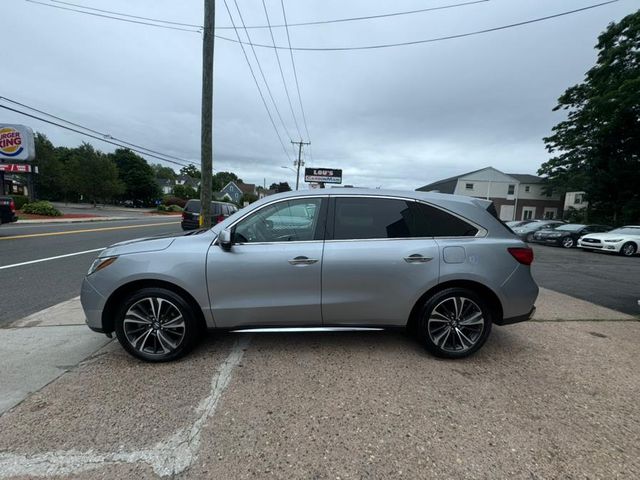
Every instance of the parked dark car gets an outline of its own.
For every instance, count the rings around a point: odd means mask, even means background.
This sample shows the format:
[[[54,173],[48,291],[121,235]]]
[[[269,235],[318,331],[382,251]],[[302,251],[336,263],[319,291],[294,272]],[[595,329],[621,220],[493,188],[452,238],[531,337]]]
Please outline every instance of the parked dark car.
[[[558,220],[536,220],[532,222],[518,227],[512,227],[513,232],[524,241],[530,242],[533,241],[533,237],[536,232],[543,229],[552,229],[565,224],[566,222]]]
[[[612,227],[604,225],[567,224],[551,229],[545,229],[537,231],[533,237],[533,242],[569,248],[577,247],[578,239],[584,235],[591,233],[598,233],[610,231]]]
[[[193,199],[187,202],[183,210],[181,226],[183,230],[191,230],[199,228],[199,219],[201,208],[201,200]],[[238,209],[234,204],[217,201],[211,201],[211,208],[212,224],[214,225],[222,221],[237,211]]]
[[[15,214],[15,203],[12,197],[5,196],[0,196],[0,224],[9,223],[17,221],[17,217]]]

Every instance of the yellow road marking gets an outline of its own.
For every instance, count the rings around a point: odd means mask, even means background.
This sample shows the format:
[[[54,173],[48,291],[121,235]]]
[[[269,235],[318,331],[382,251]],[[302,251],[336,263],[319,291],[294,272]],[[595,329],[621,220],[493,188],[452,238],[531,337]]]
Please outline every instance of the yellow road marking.
[[[162,223],[158,223],[135,225],[112,227],[107,227],[91,229],[87,229],[64,231],[32,234],[18,235],[6,237],[0,237],[0,241],[5,240],[10,240],[24,238],[28,238],[49,236],[53,236],[73,234],[104,231],[128,229],[148,227],[154,226],[173,225],[177,224],[179,222],[164,222]]]

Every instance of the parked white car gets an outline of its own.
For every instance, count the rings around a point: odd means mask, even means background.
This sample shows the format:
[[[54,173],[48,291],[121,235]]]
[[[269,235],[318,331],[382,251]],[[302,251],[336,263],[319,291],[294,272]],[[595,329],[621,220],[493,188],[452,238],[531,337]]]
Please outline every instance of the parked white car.
[[[630,225],[615,229],[605,233],[595,233],[585,235],[579,239],[578,246],[588,251],[599,250],[612,253],[618,253],[625,256],[632,256],[640,252],[640,225]]]

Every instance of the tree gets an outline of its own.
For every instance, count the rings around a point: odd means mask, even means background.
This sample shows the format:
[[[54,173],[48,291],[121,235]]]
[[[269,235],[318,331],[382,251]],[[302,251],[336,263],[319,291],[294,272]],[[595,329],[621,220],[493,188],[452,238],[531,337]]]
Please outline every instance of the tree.
[[[159,186],[156,181],[153,168],[147,163],[145,159],[128,149],[116,149],[114,153],[107,155],[118,167],[119,177],[124,185],[123,197],[126,199],[137,200],[142,200],[148,203],[160,197],[161,194]]]
[[[242,180],[237,177],[237,175],[232,172],[222,171],[224,172],[218,172],[213,175],[212,183],[212,187],[213,191],[219,191],[226,186],[229,182],[233,181],[237,183],[243,183]]]
[[[188,185],[182,185],[178,184],[173,187],[173,195],[176,197],[187,200],[199,197],[198,192],[192,187]]]
[[[272,183],[269,188],[270,190],[274,190],[278,193],[287,192],[292,190],[288,183],[289,182],[282,182],[278,183]]]
[[[71,161],[76,162],[78,166],[77,179],[78,183],[76,191],[94,204],[99,201],[105,202],[114,198],[124,192],[124,185],[119,179],[117,166],[109,157],[101,152],[97,151],[89,144],[84,143],[79,147],[73,150]]]
[[[188,164],[190,165],[181,168],[180,170],[180,174],[199,179],[201,178],[201,173],[195,165],[191,164]]]
[[[36,158],[33,164],[38,166],[39,174],[35,176],[36,188],[36,192],[40,198],[54,200],[62,199],[62,184],[64,181],[64,165],[60,158],[58,150],[44,134],[35,133],[35,142]]]
[[[554,110],[567,110],[567,119],[554,126],[552,135],[544,139],[548,151],[556,155],[541,166],[539,173],[548,177],[552,185],[565,190],[584,190],[590,203],[590,208],[611,213],[613,224],[640,221],[640,115],[640,11],[623,18],[619,23],[611,23],[599,37],[597,45],[598,53],[596,65],[587,72],[585,81],[566,90]]]
[[[175,180],[177,176],[176,172],[170,167],[168,167],[158,164],[152,164],[151,167],[153,170],[156,178],[162,179]]]

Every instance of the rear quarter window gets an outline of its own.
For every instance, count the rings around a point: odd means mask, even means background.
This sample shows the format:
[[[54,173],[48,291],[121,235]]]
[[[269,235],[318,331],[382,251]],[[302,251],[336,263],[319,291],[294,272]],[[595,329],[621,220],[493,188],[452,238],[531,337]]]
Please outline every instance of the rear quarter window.
[[[478,233],[478,229],[466,221],[452,214],[438,208],[417,202],[414,204],[415,216],[414,214],[415,222],[414,228],[416,237],[467,237],[474,236]]]

